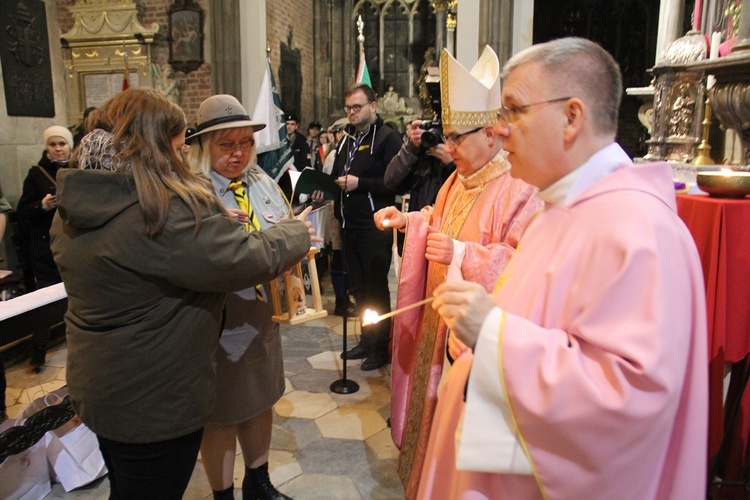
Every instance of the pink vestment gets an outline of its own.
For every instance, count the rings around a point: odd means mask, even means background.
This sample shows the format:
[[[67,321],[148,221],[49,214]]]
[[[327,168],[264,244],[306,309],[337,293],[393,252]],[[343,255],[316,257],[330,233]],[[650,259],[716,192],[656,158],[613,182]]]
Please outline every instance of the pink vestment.
[[[399,467],[400,475],[407,485],[407,498],[416,492],[436,401],[437,387],[441,377],[445,352],[445,325],[434,310],[428,306],[403,313],[393,319],[392,396],[391,423],[393,440],[402,450]],[[542,202],[535,195],[535,188],[506,174],[502,174],[483,185],[474,204],[468,212],[456,238],[466,244],[461,270],[464,279],[482,284],[489,292],[512,255],[519,239],[530,218],[541,208]],[[427,220],[419,213],[411,213],[404,248],[399,284],[397,307],[403,307],[431,295],[434,288],[444,280],[447,266],[428,262],[425,258],[426,238],[428,230]],[[452,202],[461,182],[454,171],[439,192],[429,225],[436,228],[442,228],[462,207],[455,207]]]
[[[419,491],[420,498],[500,498],[510,487],[512,498],[705,498],[707,442],[707,344],[705,299],[701,266],[692,238],[677,215],[669,165],[664,164],[620,165],[565,204],[549,205],[530,223],[514,258],[501,277],[494,299],[501,310],[496,321],[486,320],[477,342],[469,378],[465,353],[448,376],[441,393]],[[502,441],[494,435],[500,419],[511,431],[534,474],[505,474],[501,451],[491,445]],[[469,469],[464,459],[479,465]],[[462,399],[468,376],[466,403]]]

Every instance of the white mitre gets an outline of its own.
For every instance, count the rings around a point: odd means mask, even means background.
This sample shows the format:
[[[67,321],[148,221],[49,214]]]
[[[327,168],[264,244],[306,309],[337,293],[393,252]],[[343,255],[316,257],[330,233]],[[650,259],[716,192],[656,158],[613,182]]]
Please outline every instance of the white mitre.
[[[493,49],[487,45],[479,59],[469,72],[444,48],[440,60],[440,77],[442,108],[442,118],[443,126],[462,127],[482,127],[496,122],[502,103],[499,60]]]

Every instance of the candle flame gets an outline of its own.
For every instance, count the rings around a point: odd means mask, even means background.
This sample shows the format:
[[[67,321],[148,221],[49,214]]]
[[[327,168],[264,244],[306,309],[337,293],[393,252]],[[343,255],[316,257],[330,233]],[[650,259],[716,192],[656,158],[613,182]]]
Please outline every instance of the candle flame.
[[[367,325],[374,324],[380,321],[380,317],[376,311],[367,308],[364,312],[362,320],[362,326]]]

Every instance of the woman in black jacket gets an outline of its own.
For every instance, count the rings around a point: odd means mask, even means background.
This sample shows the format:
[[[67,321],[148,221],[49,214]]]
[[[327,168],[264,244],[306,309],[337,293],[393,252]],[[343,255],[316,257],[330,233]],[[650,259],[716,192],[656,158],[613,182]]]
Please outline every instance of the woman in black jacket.
[[[57,186],[56,176],[59,169],[67,167],[73,146],[73,136],[67,128],[60,126],[51,126],[44,131],[43,138],[45,149],[38,164],[32,167],[24,181],[23,190],[18,206],[20,226],[30,257],[30,262],[36,282],[36,288],[42,288],[60,282],[61,278],[50,251],[49,231],[57,206],[56,190]]]

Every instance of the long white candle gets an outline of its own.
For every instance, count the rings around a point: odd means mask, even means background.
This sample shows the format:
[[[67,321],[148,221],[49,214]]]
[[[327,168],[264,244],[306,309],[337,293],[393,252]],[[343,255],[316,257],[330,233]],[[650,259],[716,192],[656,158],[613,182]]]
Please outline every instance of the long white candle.
[[[387,318],[426,304],[431,302],[434,300],[434,296],[425,299],[382,315],[379,315],[374,311],[368,309],[364,313],[362,321],[363,326],[376,323]]]
[[[719,49],[721,42],[721,32],[713,32],[711,36],[709,59],[712,60],[719,58]],[[714,75],[708,75],[707,80],[707,89],[711,89],[714,85],[716,80]]]

